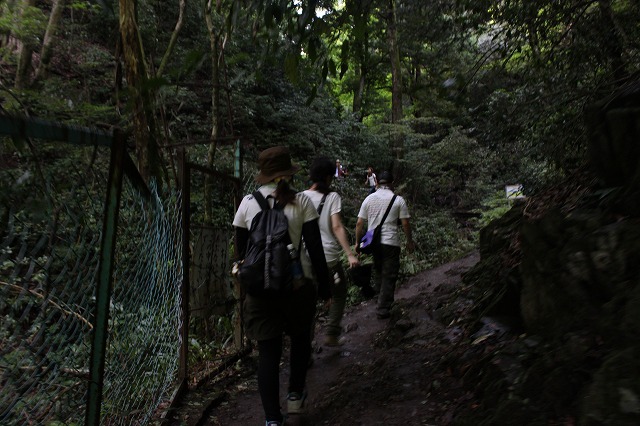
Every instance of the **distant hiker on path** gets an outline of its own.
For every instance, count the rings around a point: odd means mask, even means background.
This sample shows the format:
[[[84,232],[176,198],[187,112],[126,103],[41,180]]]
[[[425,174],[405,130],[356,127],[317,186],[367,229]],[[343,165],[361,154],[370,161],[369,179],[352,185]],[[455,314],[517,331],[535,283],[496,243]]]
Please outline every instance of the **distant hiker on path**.
[[[342,179],[348,175],[347,171],[345,169],[342,165],[339,159],[337,159],[335,164],[334,177],[337,179]]]
[[[259,354],[258,371],[258,387],[265,415],[267,426],[281,426],[284,420],[280,405],[279,388],[279,368],[283,347],[283,333],[288,333],[291,342],[290,361],[290,376],[287,400],[287,413],[292,414],[302,413],[306,394],[305,386],[308,361],[311,355],[311,329],[316,311],[317,295],[323,300],[330,300],[330,284],[331,280],[325,259],[316,210],[309,198],[302,193],[297,193],[290,188],[290,182],[299,167],[292,164],[288,148],[279,146],[264,150],[259,156],[258,163],[260,171],[255,179],[261,185],[258,190],[272,208],[282,208],[287,219],[290,241],[299,253],[301,237],[304,239],[318,284],[317,293],[314,285],[307,283],[282,295],[266,297],[257,297],[247,294],[244,303],[244,324],[248,337],[257,341]],[[240,204],[233,221],[235,229],[237,249],[240,256],[244,258],[251,236],[250,231],[254,217],[262,210],[255,196],[250,194],[245,196]],[[280,274],[291,273],[286,265],[287,270]]]
[[[381,246],[373,255],[375,276],[374,285],[376,290],[379,291],[376,314],[379,319],[389,318],[391,307],[394,301],[394,293],[400,267],[400,241],[398,233],[398,220],[400,220],[406,239],[406,248],[409,253],[413,252],[414,248],[410,223],[410,216],[405,200],[397,195],[381,228]],[[383,170],[378,177],[378,190],[366,197],[360,208],[356,225],[356,251],[359,252],[360,242],[365,233],[363,222],[367,221],[367,230],[372,230],[379,225],[394,195],[392,187],[393,177],[391,173]]]
[[[369,166],[367,170],[367,174],[365,182],[365,186],[369,187],[369,194],[371,194],[376,191],[376,188],[378,183],[376,175],[373,170],[373,166]]]
[[[333,284],[331,289],[332,299],[329,309],[329,315],[326,327],[326,335],[323,343],[327,346],[340,346],[339,337],[342,331],[341,322],[345,307],[347,294],[347,282],[344,269],[340,260],[341,250],[347,255],[349,267],[359,266],[359,260],[351,249],[347,233],[343,225],[341,218],[342,202],[341,197],[338,193],[331,190],[330,185],[334,177],[334,168],[330,159],[326,157],[319,157],[313,161],[309,173],[312,184],[310,188],[303,193],[309,197],[320,216],[319,224],[326,261],[333,279]]]

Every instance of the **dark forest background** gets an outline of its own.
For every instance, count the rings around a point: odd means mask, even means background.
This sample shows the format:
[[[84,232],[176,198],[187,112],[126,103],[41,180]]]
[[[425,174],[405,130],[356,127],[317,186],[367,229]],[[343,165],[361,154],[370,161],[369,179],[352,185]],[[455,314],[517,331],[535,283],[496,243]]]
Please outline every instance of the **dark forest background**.
[[[622,359],[637,372],[637,338],[638,276],[633,247],[612,242],[633,242],[638,212],[638,90],[637,81],[640,63],[640,3],[634,0],[343,0],[241,0],[159,1],[0,0],[0,113],[43,118],[80,126],[123,129],[143,177],[164,187],[176,186],[178,150],[184,148],[190,160],[224,173],[233,174],[233,144],[239,139],[246,153],[247,188],[256,166],[251,163],[261,149],[282,144],[290,147],[295,161],[306,167],[317,154],[342,160],[350,175],[336,186],[343,196],[345,224],[353,231],[356,213],[367,191],[364,185],[366,166],[395,173],[398,191],[408,201],[418,252],[402,255],[404,276],[447,262],[479,246],[484,260],[468,279],[479,287],[478,318],[489,311],[515,316],[524,326],[552,341],[584,327],[600,335],[613,336],[584,369],[592,373],[600,366],[613,370],[611,359]],[[590,419],[614,419],[604,412],[616,404],[603,389],[616,379],[601,373],[594,381],[596,400]],[[28,151],[30,146],[5,138],[0,145],[3,162]],[[631,389],[634,396],[623,415],[640,414],[637,383],[612,388],[611,395]],[[521,184],[527,199],[515,205],[505,197],[505,185]],[[219,224],[215,211],[194,206],[202,223]],[[1,204],[9,203],[9,190],[0,187]],[[617,253],[611,263],[602,263],[601,253]],[[623,221],[625,225],[603,235],[602,229]],[[304,171],[295,185],[304,190]],[[607,317],[606,324],[586,320]],[[612,285],[603,275],[625,285]]]
[[[410,203],[419,246],[416,269],[439,263],[469,248],[456,243],[477,240],[476,226],[467,220],[481,215],[480,226],[508,209],[503,186],[522,183],[526,195],[562,181],[587,163],[587,135],[584,107],[632,83],[639,66],[639,5],[632,1],[504,1],[444,0],[282,1],[242,0],[110,2],[7,0],[0,3],[0,73],[3,111],[99,128],[117,127],[129,132],[131,146],[145,179],[155,178],[167,185],[175,184],[177,148],[185,147],[191,160],[224,172],[232,171],[229,145],[241,139],[250,159],[267,146],[287,144],[303,167],[315,154],[340,158],[350,172],[351,184],[345,191],[355,205],[346,207],[347,222],[351,230],[367,165],[394,171],[400,191]],[[214,213],[206,211],[204,221],[215,223]],[[2,147],[6,154],[17,148],[6,142]],[[438,254],[441,247],[451,248],[450,253]]]

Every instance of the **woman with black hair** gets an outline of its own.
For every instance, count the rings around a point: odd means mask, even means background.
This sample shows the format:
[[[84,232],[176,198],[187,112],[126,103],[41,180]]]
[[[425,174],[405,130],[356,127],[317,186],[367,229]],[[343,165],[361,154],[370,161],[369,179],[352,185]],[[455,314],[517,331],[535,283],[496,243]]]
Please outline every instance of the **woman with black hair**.
[[[283,346],[283,333],[289,334],[291,343],[290,356],[290,374],[287,401],[287,414],[302,413],[306,394],[305,385],[308,361],[311,355],[311,334],[318,296],[323,300],[329,300],[331,278],[325,261],[316,210],[308,197],[290,188],[290,182],[298,167],[292,164],[288,148],[280,146],[264,150],[260,155],[258,161],[260,171],[255,179],[261,185],[258,190],[272,207],[282,208],[287,219],[290,239],[295,248],[300,251],[299,242],[304,239],[318,284],[317,288],[309,282],[283,296],[263,298],[247,294],[244,301],[243,319],[247,336],[257,341],[259,354],[258,371],[258,386],[266,418],[266,426],[282,426],[284,419],[280,409],[279,389],[279,367]],[[252,219],[262,210],[254,196],[249,193],[240,203],[233,222],[236,233],[237,253],[243,258],[249,241]]]
[[[342,223],[341,216],[341,198],[339,194],[331,190],[330,186],[334,176],[334,165],[328,157],[319,157],[314,160],[310,168],[310,179],[312,183],[310,188],[303,193],[308,197],[320,215],[319,224],[326,263],[334,280],[331,288],[332,298],[329,308],[329,313],[324,344],[328,346],[336,346],[340,345],[339,337],[342,331],[341,322],[346,302],[347,288],[347,283],[344,269],[340,261],[341,250],[347,255],[350,268],[359,265],[359,261],[356,255],[352,252],[349,242],[348,235]]]

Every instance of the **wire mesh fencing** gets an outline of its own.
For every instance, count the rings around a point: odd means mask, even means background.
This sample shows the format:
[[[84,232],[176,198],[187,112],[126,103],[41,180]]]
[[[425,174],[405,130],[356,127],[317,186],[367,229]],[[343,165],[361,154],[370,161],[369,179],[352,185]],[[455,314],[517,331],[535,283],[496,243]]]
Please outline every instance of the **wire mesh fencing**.
[[[89,372],[90,335],[92,328],[94,285],[98,265],[109,150],[103,147],[82,147],[55,143],[17,144],[3,138],[0,143],[0,323],[0,425],[50,424],[56,421],[66,424],[82,424],[84,419],[85,396]]]
[[[177,379],[180,346],[182,265],[180,216],[181,202],[179,194],[171,191],[161,199],[156,188],[152,184],[150,197],[143,196],[132,187],[129,181],[124,179],[116,242],[116,256],[114,260],[114,281],[110,307],[110,317],[105,368],[101,423],[107,425],[146,425],[155,415],[160,404],[169,402],[172,391],[178,386]]]
[[[93,146],[0,137],[0,424],[9,426],[41,424],[52,425],[79,425],[85,422],[94,318],[96,285],[99,267],[110,151],[108,146]],[[182,259],[181,194],[170,190],[159,191],[153,186],[144,194],[125,177],[122,191],[113,272],[113,282],[102,394],[101,425],[144,425],[157,416],[162,405],[167,402],[176,383],[180,348]]]

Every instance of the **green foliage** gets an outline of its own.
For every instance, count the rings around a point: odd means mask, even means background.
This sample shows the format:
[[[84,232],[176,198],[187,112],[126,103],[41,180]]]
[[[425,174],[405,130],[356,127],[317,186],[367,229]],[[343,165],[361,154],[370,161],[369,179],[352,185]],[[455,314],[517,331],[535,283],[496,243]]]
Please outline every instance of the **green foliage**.
[[[601,2],[591,7],[576,7],[572,4],[549,1],[537,2],[503,2],[489,9],[481,1],[466,1],[468,11],[493,20],[494,27],[487,25],[479,29],[483,43],[478,46],[487,59],[476,75],[476,81],[468,87],[469,102],[475,115],[479,142],[497,151],[506,160],[501,170],[513,176],[521,174],[522,161],[545,163],[562,172],[573,171],[585,162],[586,143],[582,112],[585,104],[623,84],[638,70],[638,45],[629,42],[638,32],[637,21],[640,11],[630,2]],[[532,181],[538,181],[537,176],[529,176]]]
[[[403,161],[405,178],[402,183],[404,190],[413,202],[429,206],[447,206],[460,209],[470,209],[477,205],[482,198],[491,179],[491,166],[494,161],[492,153],[478,144],[475,140],[466,135],[459,129],[449,129],[450,133],[435,144],[431,142],[442,136],[430,137],[418,134],[409,134],[405,150],[406,154]]]
[[[0,34],[11,34],[27,45],[38,46],[44,33],[48,19],[46,15],[38,7],[30,6],[18,9],[11,7],[17,3],[5,3],[0,6]]]
[[[411,214],[411,221],[413,232],[413,238],[416,243],[416,251],[414,255],[402,257],[402,270],[409,274],[414,274],[422,270],[428,269],[458,258],[472,250],[476,247],[477,237],[471,230],[459,226],[455,219],[446,211],[435,212],[430,214],[416,208]]]
[[[191,326],[192,332],[189,342],[189,363],[192,365],[200,365],[204,362],[209,362],[218,357],[233,336],[233,326],[231,317],[220,316],[216,318],[214,317],[207,319],[206,331],[201,330],[195,326],[196,322],[193,318]]]
[[[482,203],[481,208],[475,210],[481,215],[477,225],[479,228],[483,228],[488,225],[492,221],[501,217],[513,207],[511,201],[507,200],[504,190],[501,190],[489,195]]]

